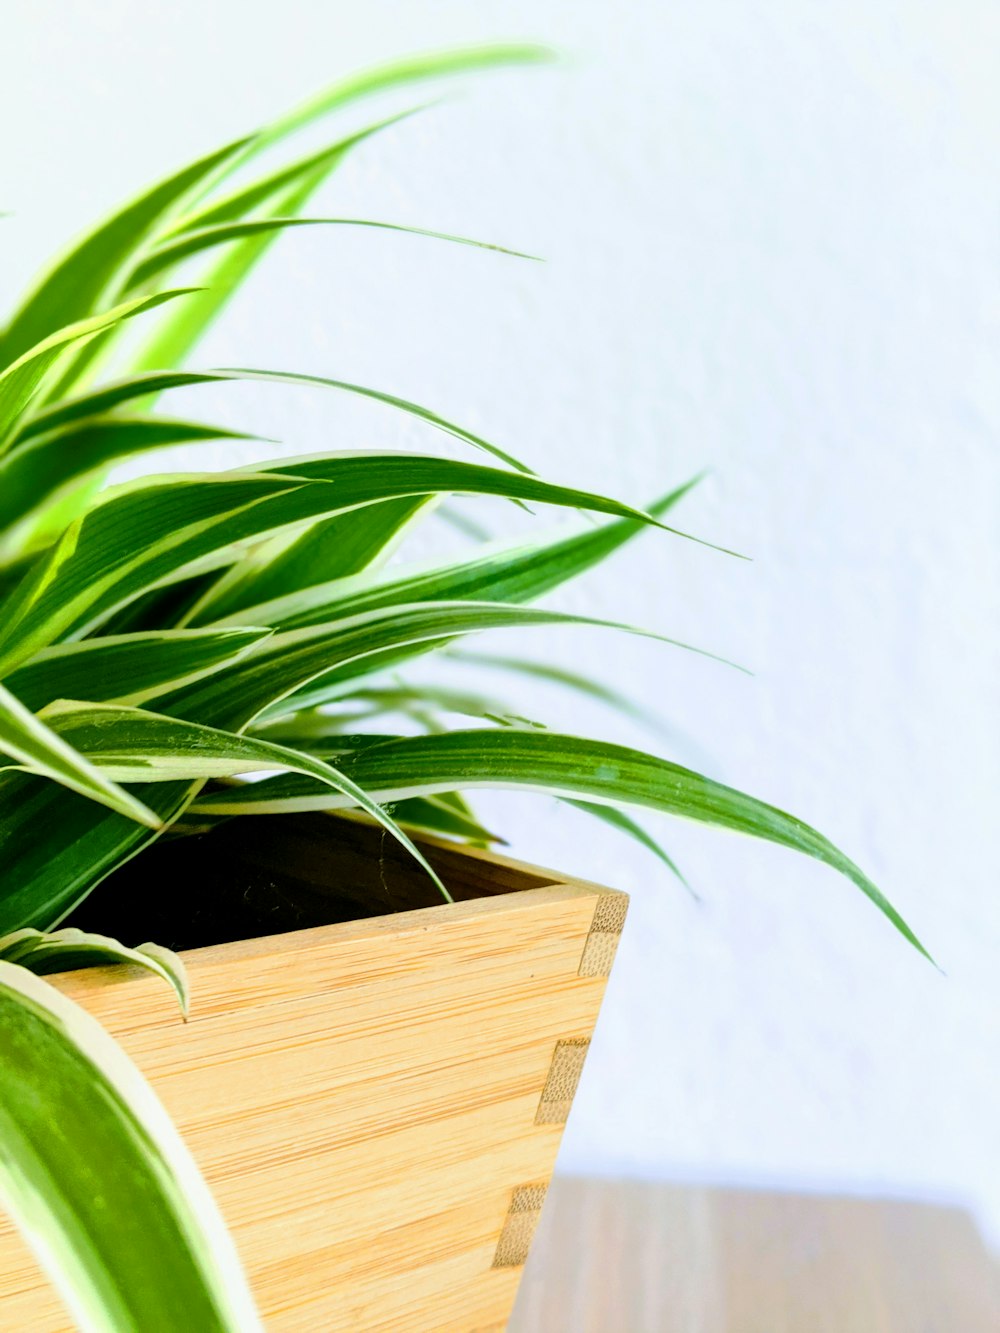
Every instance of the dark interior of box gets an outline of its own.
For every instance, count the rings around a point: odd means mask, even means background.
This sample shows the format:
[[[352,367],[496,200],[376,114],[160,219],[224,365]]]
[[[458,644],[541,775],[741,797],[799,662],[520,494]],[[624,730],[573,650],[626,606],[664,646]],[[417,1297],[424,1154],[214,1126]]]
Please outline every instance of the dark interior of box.
[[[410,854],[379,827],[358,820],[321,814],[248,817],[228,821],[207,834],[159,841],[108,877],[63,924],[112,935],[131,946],[149,940],[177,949],[186,949],[438,905],[443,901],[438,889]],[[420,846],[456,901],[535,888],[551,881],[545,877],[483,861],[456,848],[432,846]]]

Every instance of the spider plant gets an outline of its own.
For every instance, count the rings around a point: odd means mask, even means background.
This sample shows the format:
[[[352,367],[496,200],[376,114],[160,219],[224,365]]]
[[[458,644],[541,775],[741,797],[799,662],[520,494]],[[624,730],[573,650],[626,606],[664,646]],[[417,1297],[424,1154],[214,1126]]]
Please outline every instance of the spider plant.
[[[422,406],[372,387],[265,369],[184,369],[185,357],[279,233],[302,225],[392,227],[387,221],[311,212],[310,199],[344,159],[401,118],[383,118],[301,155],[273,156],[307,126],[326,122],[375,94],[487,66],[546,60],[545,51],[510,46],[408,60],[341,82],[271,125],[218,149],[153,186],[75,243],[33,285],[0,337],[0,957],[0,1194],[84,1328],[253,1329],[257,1317],[229,1241],[192,1162],[140,1074],[94,1022],[33,974],[116,958],[153,969],[187,1001],[181,960],[152,944],[135,948],[59,925],[106,875],[168,831],[174,836],[246,814],[349,809],[377,821],[433,875],[411,835],[422,829],[477,843],[490,840],[462,794],[474,787],[524,787],[566,798],[663,854],[627,810],[640,807],[754,835],[813,856],[849,877],[918,949],[916,937],[868,878],[822,835],[788,814],[655,755],[524,724],[473,688],[412,684],[406,666],[487,629],[598,622],[534,604],[648,529],[657,542],[687,539],[668,520],[692,483],[678,485],[644,509],[542,478],[491,443]],[[158,405],[171,390],[244,379],[315,383],[382,401],[469,445],[469,456],[338,451],[247,467],[106,484],[113,465],[173,444],[223,440],[233,432],[170,415]],[[569,510],[569,521],[519,542],[473,544],[459,557],[429,565],[384,562],[391,549],[449,496],[487,496]],[[562,684],[615,700],[608,686],[563,673]],[[410,243],[461,239],[424,231]]]

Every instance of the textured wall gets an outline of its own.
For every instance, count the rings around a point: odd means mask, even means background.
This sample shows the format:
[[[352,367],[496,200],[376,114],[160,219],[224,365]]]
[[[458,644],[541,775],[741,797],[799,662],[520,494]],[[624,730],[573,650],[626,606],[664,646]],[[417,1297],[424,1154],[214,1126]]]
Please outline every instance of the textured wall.
[[[661,748],[814,821],[870,870],[939,957],[947,978],[920,962],[849,885],[791,855],[683,825],[661,831],[706,901],[700,909],[644,854],[551,802],[502,797],[486,804],[519,852],[630,890],[635,904],[564,1153],[567,1167],[929,1193],[969,1200],[1000,1231],[1000,931],[995,804],[998,790],[997,421],[998,10],[990,3],[635,2],[333,3],[62,3],[51,12],[13,0],[5,20],[5,205],[18,213],[3,223],[3,296],[51,246],[149,176],[236,133],[353,65],[406,50],[497,36],[542,36],[573,53],[573,67],[555,73],[492,76],[466,97],[395,130],[347,167],[323,203],[327,211],[413,222],[509,242],[550,258],[544,267],[377,233],[311,232],[286,239],[200,362],[269,365],[339,375],[413,396],[482,431],[547,473],[642,501],[707,464],[714,470],[684,511],[689,528],[754,555],[750,565],[654,534],[562,599],[563,605],[646,624],[735,657],[757,670],[754,680],[669,649],[582,630],[550,636],[543,656],[593,667],[654,704],[677,731],[664,738],[535,685],[518,687],[520,712]],[[177,405],[278,436],[297,452],[330,445],[439,445],[383,410],[305,392],[230,387]],[[490,646],[538,653],[538,641],[505,636]]]

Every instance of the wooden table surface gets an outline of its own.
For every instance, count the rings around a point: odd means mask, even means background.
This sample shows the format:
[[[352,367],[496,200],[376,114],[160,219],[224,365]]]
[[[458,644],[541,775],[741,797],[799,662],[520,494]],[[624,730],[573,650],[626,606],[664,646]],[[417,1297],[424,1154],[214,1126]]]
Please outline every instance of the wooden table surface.
[[[507,1333],[1000,1333],[1000,1286],[995,1258],[988,1252],[970,1216],[960,1209],[892,1200],[788,1194],[564,1177],[553,1181]]]

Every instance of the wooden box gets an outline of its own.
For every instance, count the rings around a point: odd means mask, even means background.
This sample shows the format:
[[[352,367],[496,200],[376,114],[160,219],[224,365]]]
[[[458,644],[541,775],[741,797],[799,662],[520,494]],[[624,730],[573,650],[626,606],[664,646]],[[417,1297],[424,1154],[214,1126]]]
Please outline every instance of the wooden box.
[[[625,916],[627,897],[489,854],[426,841],[422,846],[458,902],[443,905],[428,878],[381,831],[360,821],[314,815],[239,820],[203,838],[158,844],[94,893],[75,924],[182,947],[192,983],[192,1016],[185,1027],[163,983],[127,968],[93,969],[55,977],[57,985],[105,1023],[149,1077],[203,1169],[235,1237],[268,1329],[280,1333],[394,1330],[398,1333],[485,1333],[506,1326]],[[0,1329],[45,1333],[72,1327],[17,1233],[0,1217]],[[266,934],[270,920],[286,933]]]

